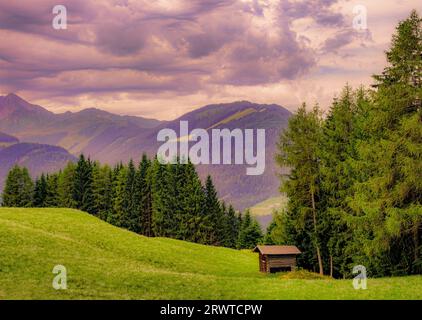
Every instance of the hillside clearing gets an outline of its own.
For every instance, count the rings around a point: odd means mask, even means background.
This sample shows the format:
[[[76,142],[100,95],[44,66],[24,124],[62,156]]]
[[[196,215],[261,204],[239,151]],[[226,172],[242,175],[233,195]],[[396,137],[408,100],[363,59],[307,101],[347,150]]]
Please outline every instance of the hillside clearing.
[[[368,290],[353,290],[352,280],[321,280],[287,279],[277,275],[263,275],[258,272],[258,260],[256,254],[251,252],[212,247],[164,238],[146,238],[110,225],[85,213],[68,209],[16,209],[0,208],[0,299],[422,299],[422,276],[396,278],[372,279],[368,280]],[[52,281],[55,276],[52,272],[54,265],[64,265],[68,271],[67,290],[53,290]]]

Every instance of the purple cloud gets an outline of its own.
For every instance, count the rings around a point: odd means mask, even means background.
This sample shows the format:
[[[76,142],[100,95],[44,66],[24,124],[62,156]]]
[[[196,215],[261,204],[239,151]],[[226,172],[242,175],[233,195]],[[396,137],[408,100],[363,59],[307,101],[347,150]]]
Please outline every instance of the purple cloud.
[[[4,1],[0,3],[0,36],[4,39],[0,45],[0,84],[3,91],[43,92],[46,97],[69,96],[102,92],[125,92],[154,93],[174,91],[178,94],[193,94],[210,86],[221,85],[267,85],[301,77],[315,66],[317,59],[317,52],[295,32],[292,25],[295,20],[307,17],[313,19],[318,25],[341,29],[336,36],[325,40],[324,50],[334,52],[353,39],[353,35],[343,30],[344,17],[330,8],[336,0],[277,1],[209,0],[128,1],[120,0],[68,0],[60,2],[68,8],[68,30],[55,30],[50,26],[53,16],[51,10],[57,1],[51,0],[35,0],[31,1]]]

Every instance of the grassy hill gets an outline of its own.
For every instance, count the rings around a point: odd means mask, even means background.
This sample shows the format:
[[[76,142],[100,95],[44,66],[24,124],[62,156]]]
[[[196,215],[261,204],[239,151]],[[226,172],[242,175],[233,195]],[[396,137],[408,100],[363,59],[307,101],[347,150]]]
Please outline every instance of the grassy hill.
[[[112,226],[82,212],[66,209],[15,209],[1,208],[0,213],[0,299],[384,299],[422,299],[422,276],[382,279],[369,279],[368,290],[353,290],[352,280],[309,280],[277,275],[265,275],[258,273],[258,257],[251,252],[211,247],[163,238],[146,238]],[[53,267],[60,264],[67,268],[68,278],[68,289],[57,291],[52,288]]]
[[[278,196],[269,198],[251,207],[250,210],[251,214],[256,217],[261,216],[272,215],[272,213],[276,210],[280,210],[284,208],[287,204],[287,197],[284,195],[280,195]]]
[[[278,195],[280,196],[271,197],[251,207],[250,210],[251,214],[255,217],[262,227],[264,231],[271,222],[273,217],[273,212],[276,211],[281,210],[286,207],[288,199],[285,195]]]

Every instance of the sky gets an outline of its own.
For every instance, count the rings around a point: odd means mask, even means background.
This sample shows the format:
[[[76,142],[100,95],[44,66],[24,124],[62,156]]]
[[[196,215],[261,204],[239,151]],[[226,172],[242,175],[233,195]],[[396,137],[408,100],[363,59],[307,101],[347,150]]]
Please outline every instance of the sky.
[[[54,112],[74,111],[95,107],[115,113],[170,120],[196,108],[209,104],[246,100],[258,103],[277,103],[293,111],[304,101],[311,105],[317,102],[325,110],[346,83],[355,86],[371,84],[371,74],[381,72],[386,63],[384,53],[388,47],[395,27],[399,21],[406,18],[412,9],[422,9],[421,0],[148,0],[0,0],[0,94],[15,93]],[[56,5],[63,5],[66,10],[67,22],[66,29],[54,29],[53,20],[59,16],[52,11]]]

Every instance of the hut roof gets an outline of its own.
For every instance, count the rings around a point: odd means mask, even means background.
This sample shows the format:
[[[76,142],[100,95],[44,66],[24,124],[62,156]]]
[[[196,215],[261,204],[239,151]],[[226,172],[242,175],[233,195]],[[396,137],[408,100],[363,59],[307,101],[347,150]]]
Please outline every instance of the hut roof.
[[[268,246],[260,245],[255,247],[253,251],[256,252],[260,252],[261,254],[268,255],[284,255],[301,254],[301,251],[295,246],[288,246],[274,245]]]

